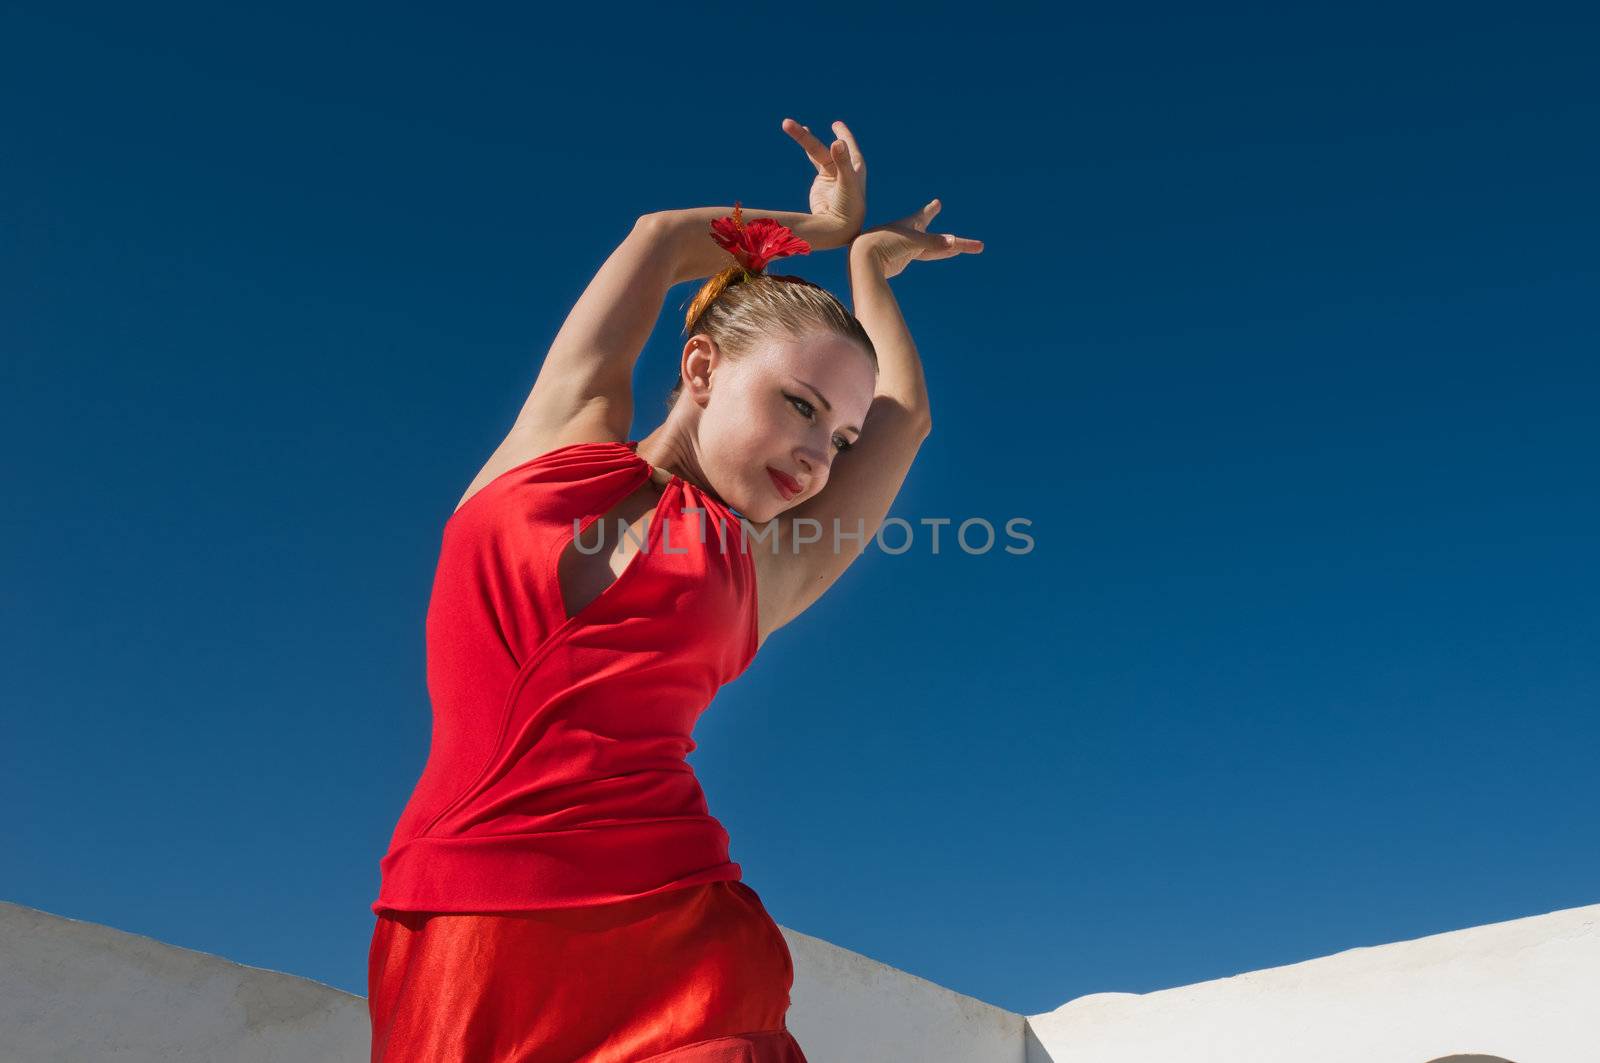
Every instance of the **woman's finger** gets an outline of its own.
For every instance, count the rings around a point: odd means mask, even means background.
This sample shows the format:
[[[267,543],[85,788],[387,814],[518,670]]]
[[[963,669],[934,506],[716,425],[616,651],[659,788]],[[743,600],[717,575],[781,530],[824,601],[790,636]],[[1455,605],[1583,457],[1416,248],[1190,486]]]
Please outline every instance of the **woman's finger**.
[[[827,148],[804,126],[791,118],[785,118],[781,126],[787,134],[804,148],[807,154],[820,173],[829,173],[836,164],[831,151]]]
[[[934,260],[947,258],[964,253],[977,253],[982,251],[983,246],[981,241],[957,237],[951,234],[930,234],[931,240],[929,244],[925,245],[919,257],[926,260]]]
[[[833,126],[834,133],[846,144],[852,169],[860,170],[864,168],[864,162],[858,145],[853,135],[846,124],[842,121],[834,121]]]

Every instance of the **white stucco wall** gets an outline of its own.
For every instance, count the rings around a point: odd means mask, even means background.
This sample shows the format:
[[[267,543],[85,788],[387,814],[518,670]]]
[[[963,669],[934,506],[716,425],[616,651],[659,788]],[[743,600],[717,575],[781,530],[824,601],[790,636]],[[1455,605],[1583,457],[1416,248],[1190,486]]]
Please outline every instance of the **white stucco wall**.
[[[101,1060],[142,1063],[367,1063],[370,1031],[365,999],[310,980],[252,967],[106,927],[0,901],[0,1063],[94,1063]],[[1023,1017],[959,994],[808,935],[782,928],[797,968],[789,1024],[812,1063],[900,1059],[931,1063],[1022,1063]]]
[[[8,1063],[157,1063],[316,1063],[323,1060],[363,1063],[370,1057],[366,1000],[307,979],[247,966],[92,923],[67,918],[0,901],[0,1059]]]
[[[1145,995],[1106,993],[1078,998],[1028,1021],[1034,1038],[1027,1063],[1138,1063],[1177,1059],[1195,1063],[1423,1063],[1458,1054],[1499,1056],[1517,1063],[1597,1063],[1600,1059],[1600,904],[1353,951]]]
[[[1024,1063],[1024,1017],[964,995],[809,935],[782,928],[797,970],[787,1023],[811,1063],[884,1063],[901,1060],[918,1063]]]
[[[1518,1063],[1600,1063],[1600,904],[1371,948],[1145,995],[1092,994],[1026,1019],[807,935],[783,927],[797,969],[789,1024],[812,1063],[1127,1063],[1180,1059],[1188,1063],[1426,1063],[1449,1057],[1498,1057]],[[109,928],[0,901],[0,1062],[239,1063],[364,1063],[369,1056],[366,1000],[313,981],[251,967]]]

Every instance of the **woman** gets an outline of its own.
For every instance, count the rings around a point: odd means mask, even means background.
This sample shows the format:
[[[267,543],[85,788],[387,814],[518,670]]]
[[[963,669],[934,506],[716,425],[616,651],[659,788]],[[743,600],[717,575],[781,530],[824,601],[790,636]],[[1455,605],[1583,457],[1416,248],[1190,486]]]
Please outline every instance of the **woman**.
[[[745,670],[764,639],[815,602],[878,530],[931,424],[920,361],[887,282],[911,261],[981,251],[981,243],[925,231],[940,204],[863,233],[865,163],[842,121],[830,147],[787,118],[782,126],[816,164],[810,214],[775,212],[750,222],[716,207],[642,216],[586,289],[556,337],[518,419],[447,521],[427,619],[428,682],[434,720],[430,757],[384,858],[368,972],[374,1061],[804,1063],[785,1022],[794,972],[783,936],[729,857],[728,840],[686,762],[694,723],[718,688]],[[679,377],[665,422],[642,440],[630,440],[633,367],[672,285],[709,276],[688,311]],[[763,272],[768,258],[848,245],[855,315],[809,282]]]

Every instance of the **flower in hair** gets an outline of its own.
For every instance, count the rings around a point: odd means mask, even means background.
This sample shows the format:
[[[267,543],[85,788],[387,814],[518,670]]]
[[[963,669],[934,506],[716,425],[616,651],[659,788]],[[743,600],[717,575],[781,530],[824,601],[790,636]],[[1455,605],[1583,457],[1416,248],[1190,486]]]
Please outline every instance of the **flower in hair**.
[[[760,218],[744,222],[739,202],[735,201],[733,213],[711,222],[712,235],[719,245],[733,254],[747,273],[759,273],[767,263],[779,257],[808,254],[812,249],[806,241],[795,236],[791,229],[772,218]]]

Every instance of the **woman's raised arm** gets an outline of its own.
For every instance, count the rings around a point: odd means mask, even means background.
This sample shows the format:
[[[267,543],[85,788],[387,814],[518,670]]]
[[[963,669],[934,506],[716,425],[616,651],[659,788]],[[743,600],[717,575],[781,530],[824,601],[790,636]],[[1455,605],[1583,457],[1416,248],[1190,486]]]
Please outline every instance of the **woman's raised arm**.
[[[791,119],[784,119],[783,130],[804,149],[817,172],[809,191],[810,213],[768,211],[743,206],[745,218],[771,218],[790,229],[794,235],[806,241],[814,251],[843,247],[859,234],[865,215],[865,163],[852,133],[842,121],[832,125],[839,138],[826,147],[806,127]],[[732,207],[720,206],[660,212],[649,216],[662,226],[661,239],[670,247],[669,256],[674,263],[672,283],[709,277],[730,264],[729,254],[710,237],[711,223],[732,213]]]
[[[710,222],[733,212],[731,206],[661,211],[641,216],[585,289],[554,339],[513,430],[529,437],[554,440],[546,450],[570,442],[625,438],[633,417],[632,379],[634,368],[660,312],[668,290],[675,284],[710,276],[730,264],[730,255],[711,238]],[[818,250],[843,246],[853,236],[828,219],[806,214],[745,208],[746,216],[775,217]]]
[[[512,432],[533,441],[550,441],[547,450],[571,442],[624,438],[632,419],[631,379],[634,367],[658,316],[676,269],[669,242],[656,214],[636,218],[628,234],[607,258],[581,294],[551,343]],[[577,439],[556,438],[576,434]]]
[[[553,449],[576,442],[624,440],[633,420],[632,374],[670,288],[677,283],[710,276],[729,264],[729,255],[710,236],[710,222],[731,213],[731,206],[653,212],[639,217],[590,282],[557,333],[511,431],[467,490],[467,496],[502,472]],[[811,213],[746,210],[747,216],[775,217],[818,250],[844,246],[859,232],[864,216],[865,167],[852,134],[841,121],[833,125],[839,138],[826,147],[801,124],[785,118],[782,129],[805,150],[816,171],[810,191]]]
[[[931,430],[931,411],[920,356],[888,282],[911,262],[982,252],[982,241],[925,231],[941,206],[936,198],[915,214],[865,232],[850,245],[849,264],[854,313],[871,339],[878,358],[877,388],[857,441],[837,460],[823,491],[779,516],[771,554],[756,549],[757,564],[766,570],[771,591],[762,602],[762,628],[768,634],[806,610],[836,581],[878,532],[923,442]]]
[[[733,206],[724,206],[665,211],[648,217],[658,220],[664,231],[662,238],[670,247],[669,256],[675,264],[673,284],[712,276],[734,260],[711,236],[711,222],[732,214]],[[790,229],[796,236],[806,241],[814,251],[838,248],[847,245],[856,232],[831,219],[805,213],[765,210],[740,204],[745,219],[771,218]]]

